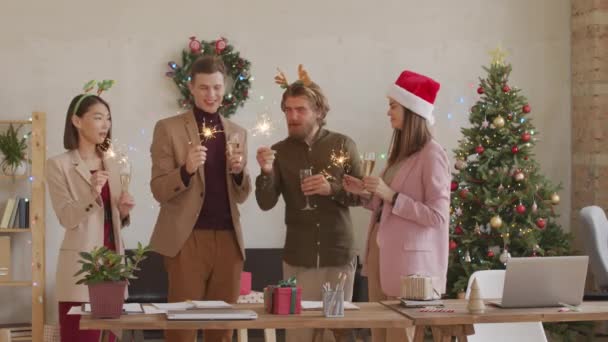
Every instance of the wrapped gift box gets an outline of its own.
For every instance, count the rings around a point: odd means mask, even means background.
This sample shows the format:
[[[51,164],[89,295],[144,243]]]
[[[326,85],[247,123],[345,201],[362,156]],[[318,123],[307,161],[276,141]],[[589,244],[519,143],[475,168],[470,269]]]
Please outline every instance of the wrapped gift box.
[[[266,311],[273,314],[285,315],[292,314],[301,314],[301,288],[296,286],[295,282],[295,278],[288,279],[290,280],[280,282],[279,285],[275,285],[267,286],[264,290],[264,306]]]
[[[252,289],[252,274],[249,272],[242,272],[241,274],[240,289],[240,295],[247,295],[251,293]]]

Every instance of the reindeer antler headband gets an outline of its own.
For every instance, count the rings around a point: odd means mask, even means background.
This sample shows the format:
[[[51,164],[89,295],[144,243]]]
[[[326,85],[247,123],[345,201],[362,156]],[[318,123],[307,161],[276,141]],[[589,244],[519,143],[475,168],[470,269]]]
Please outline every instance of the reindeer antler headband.
[[[302,64],[298,64],[298,80],[292,84],[300,83],[307,87],[311,85],[312,81],[308,73],[304,68]],[[274,79],[279,86],[284,89],[288,88],[290,85],[285,75],[281,70],[277,68],[278,73]]]
[[[74,116],[77,112],[79,107],[83,100],[88,97],[94,95],[93,93],[89,93],[97,84],[97,91],[95,95],[100,96],[102,92],[109,90],[113,86],[115,82],[114,80],[106,80],[100,81],[92,80],[88,82],[83,86],[84,94],[80,98],[76,104],[73,111]]]

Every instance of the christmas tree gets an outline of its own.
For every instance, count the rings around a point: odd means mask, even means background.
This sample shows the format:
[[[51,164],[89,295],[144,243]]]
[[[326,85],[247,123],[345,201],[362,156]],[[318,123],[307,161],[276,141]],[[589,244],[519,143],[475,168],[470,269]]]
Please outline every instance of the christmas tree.
[[[561,187],[553,185],[542,174],[532,152],[539,133],[535,129],[529,116],[532,109],[519,89],[508,85],[511,66],[504,61],[505,55],[501,49],[497,49],[492,52],[493,59],[489,67],[484,67],[488,77],[481,80],[477,93],[481,96],[470,112],[470,126],[462,129],[463,136],[454,152],[456,160],[451,188],[452,192],[450,223],[450,256],[448,274],[448,293],[454,296],[466,290],[468,280],[473,271],[489,269],[504,269],[509,257],[550,256],[570,254],[570,235],[563,232],[556,221],[557,215],[554,209],[560,200],[558,193]]]

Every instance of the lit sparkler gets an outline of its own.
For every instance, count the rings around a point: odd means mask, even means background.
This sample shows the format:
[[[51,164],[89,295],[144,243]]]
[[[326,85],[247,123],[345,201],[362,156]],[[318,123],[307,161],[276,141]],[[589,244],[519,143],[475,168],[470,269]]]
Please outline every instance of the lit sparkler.
[[[272,121],[270,117],[267,113],[262,113],[264,114],[259,115],[257,119],[256,123],[254,127],[251,131],[253,136],[263,135],[269,137],[273,130],[274,130],[274,126]]]

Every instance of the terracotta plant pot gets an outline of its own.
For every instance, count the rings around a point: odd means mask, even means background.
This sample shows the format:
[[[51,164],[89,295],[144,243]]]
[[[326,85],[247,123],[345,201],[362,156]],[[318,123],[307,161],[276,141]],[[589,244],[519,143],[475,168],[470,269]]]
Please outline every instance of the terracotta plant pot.
[[[88,285],[91,308],[91,314],[92,318],[119,318],[121,315],[124,302],[124,296],[127,283],[125,280],[120,282],[106,282]]]

